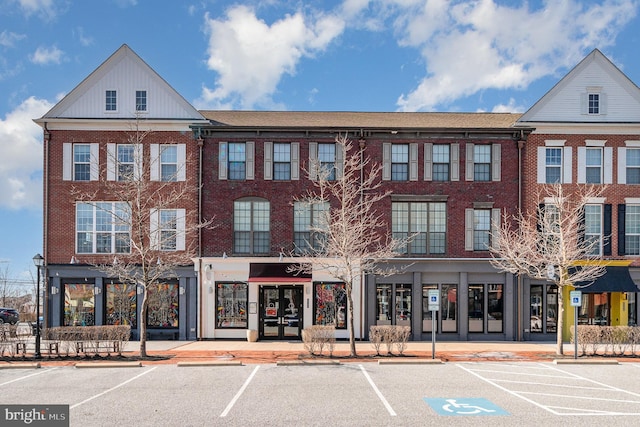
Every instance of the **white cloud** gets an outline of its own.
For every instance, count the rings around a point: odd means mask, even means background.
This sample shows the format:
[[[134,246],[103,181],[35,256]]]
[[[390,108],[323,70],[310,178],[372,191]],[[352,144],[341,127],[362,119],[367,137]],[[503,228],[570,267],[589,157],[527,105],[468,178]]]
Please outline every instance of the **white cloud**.
[[[93,38],[85,35],[84,28],[80,26],[81,27],[76,27],[76,28],[73,32],[73,33],[77,38],[81,45],[85,47],[89,46],[93,44],[94,40]]]
[[[591,49],[610,46],[626,23],[636,15],[638,5],[636,0],[604,0],[596,4],[567,0],[560,1],[550,0],[543,1],[541,8],[533,9],[527,1],[517,7],[504,5],[493,0],[463,1],[431,0],[416,2],[409,0],[397,0],[395,26],[400,45],[419,49],[425,64],[426,74],[413,90],[400,96],[397,102],[400,109],[405,111],[432,110],[452,103],[457,99],[488,89],[502,89],[525,88],[533,81],[574,65]]]
[[[46,113],[52,106],[50,102],[32,97],[30,97],[14,110],[6,115],[4,120],[0,119],[0,158],[4,160],[0,164],[0,207],[12,209],[31,208],[40,208],[42,203],[42,129],[33,122],[33,118],[40,117]]]
[[[46,65],[52,63],[59,64],[61,61],[64,54],[62,51],[55,46],[48,48],[40,46],[36,50],[33,55],[30,56],[30,59],[33,63],[41,65]]]
[[[23,34],[19,34],[5,30],[0,33],[0,46],[7,48],[13,48],[16,42],[26,37],[27,36]]]
[[[17,0],[20,7],[27,16],[34,15],[38,15],[41,19],[49,21],[55,19],[58,13],[54,0]]]
[[[301,12],[286,16],[270,25],[257,17],[254,10],[246,6],[235,6],[227,10],[226,16],[222,19],[213,19],[207,14],[205,18],[205,24],[209,39],[207,66],[219,74],[214,88],[203,86],[201,98],[193,103],[200,108],[220,108],[226,106],[246,109],[258,106],[273,109],[282,109],[271,100],[284,74],[294,75],[298,64],[303,57],[311,57],[327,48],[330,43],[344,31],[345,23],[341,18],[328,14],[305,15]]]

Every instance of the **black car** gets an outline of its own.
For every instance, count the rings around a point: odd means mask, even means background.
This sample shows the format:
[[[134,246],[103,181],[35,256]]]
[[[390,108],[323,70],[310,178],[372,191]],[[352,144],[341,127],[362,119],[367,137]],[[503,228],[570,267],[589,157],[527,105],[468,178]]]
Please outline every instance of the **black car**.
[[[18,323],[19,319],[19,313],[16,309],[8,308],[0,308],[0,324],[1,324],[5,323],[14,324]]]

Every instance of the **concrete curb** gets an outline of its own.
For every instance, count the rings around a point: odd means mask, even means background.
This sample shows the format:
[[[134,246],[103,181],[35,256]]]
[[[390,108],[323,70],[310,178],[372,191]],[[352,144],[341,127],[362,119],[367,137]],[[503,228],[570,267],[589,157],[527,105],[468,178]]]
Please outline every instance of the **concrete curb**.
[[[138,367],[142,367],[142,362],[81,362],[74,365],[75,368],[125,368]]]
[[[277,361],[275,366],[298,366],[331,365],[341,365],[341,362],[334,360],[285,360],[281,361]]]
[[[443,363],[441,359],[434,359],[418,358],[413,359],[381,359],[377,361],[379,365],[403,365],[412,364],[410,365],[417,364],[441,364]]]
[[[0,364],[0,369],[36,369],[41,367],[41,364],[38,362],[33,363],[31,362],[27,362],[25,363],[14,363],[16,364],[10,363],[4,363]]]
[[[178,362],[177,365],[179,367],[190,367],[213,366],[242,366],[242,362],[238,360],[232,360],[228,361],[190,361]]]
[[[598,359],[600,358],[592,359],[588,358],[586,359],[582,359],[556,359],[552,362],[555,364],[565,364],[563,365],[572,364],[576,364],[597,365],[617,365],[620,363],[615,359]]]

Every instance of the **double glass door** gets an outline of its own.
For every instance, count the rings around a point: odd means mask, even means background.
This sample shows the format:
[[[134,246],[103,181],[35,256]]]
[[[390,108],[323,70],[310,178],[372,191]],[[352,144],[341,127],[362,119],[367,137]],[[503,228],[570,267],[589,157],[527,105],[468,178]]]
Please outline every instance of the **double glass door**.
[[[303,286],[262,286],[260,290],[260,339],[272,339],[276,340],[291,339],[301,339],[303,302]]]

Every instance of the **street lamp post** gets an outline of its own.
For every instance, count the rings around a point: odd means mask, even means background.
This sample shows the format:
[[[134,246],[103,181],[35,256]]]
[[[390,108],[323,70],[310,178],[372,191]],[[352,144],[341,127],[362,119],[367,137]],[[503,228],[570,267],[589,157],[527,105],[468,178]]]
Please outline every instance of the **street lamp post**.
[[[40,311],[40,284],[41,268],[44,264],[44,258],[38,253],[33,257],[33,261],[37,269],[37,277],[36,300],[36,324],[35,347],[35,359],[41,359],[40,342]]]

